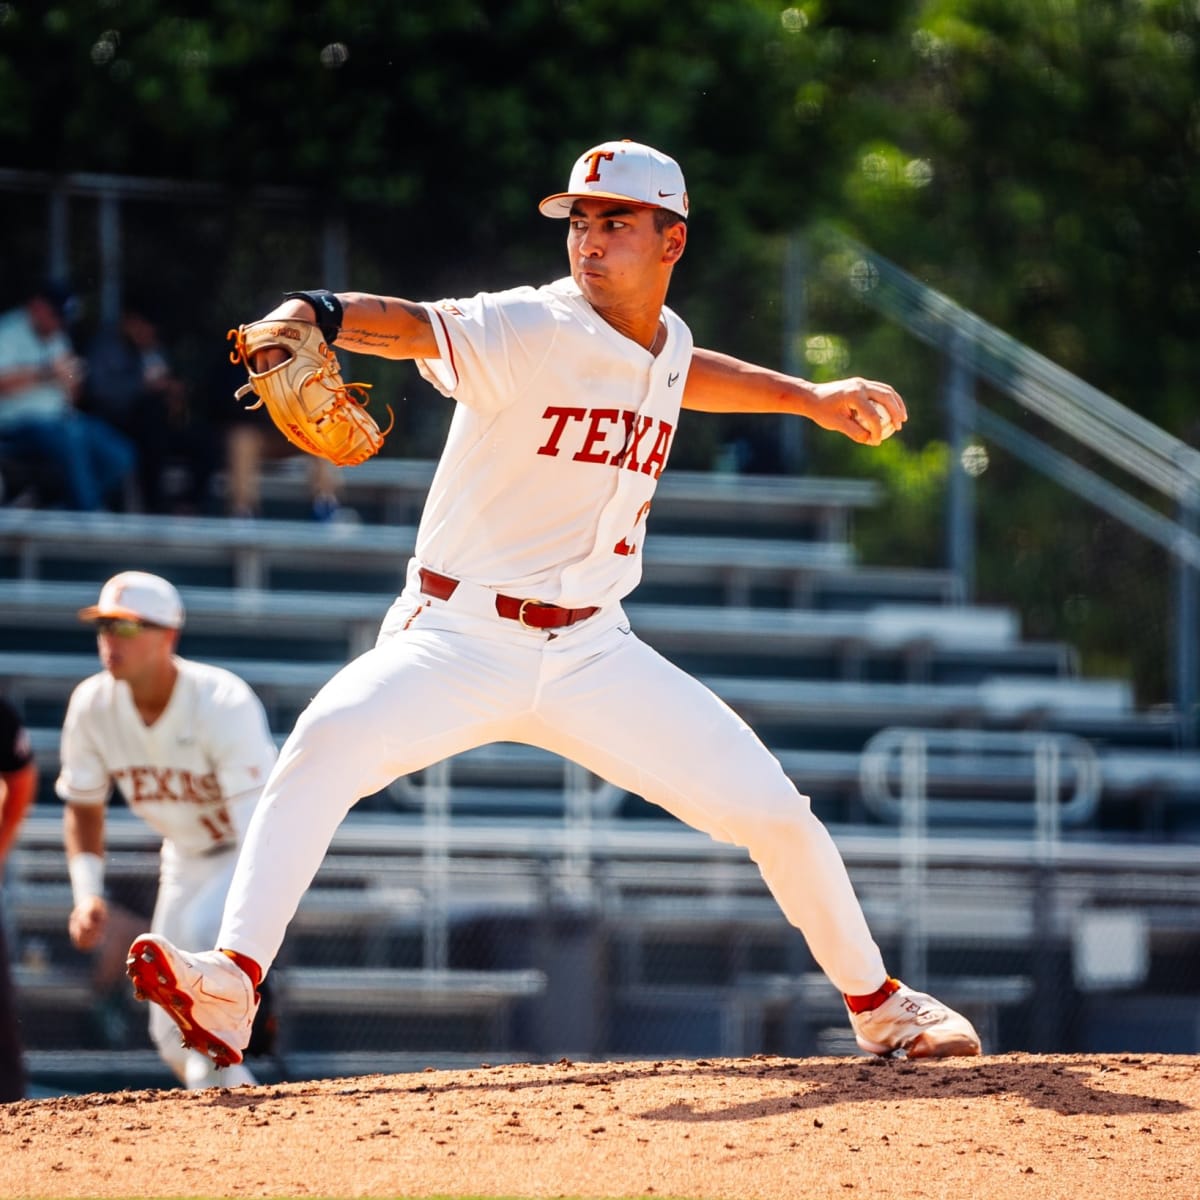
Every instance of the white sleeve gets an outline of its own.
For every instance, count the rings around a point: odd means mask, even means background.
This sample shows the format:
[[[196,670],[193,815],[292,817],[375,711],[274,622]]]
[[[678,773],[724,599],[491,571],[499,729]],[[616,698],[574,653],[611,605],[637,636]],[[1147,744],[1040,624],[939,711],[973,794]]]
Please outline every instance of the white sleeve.
[[[111,792],[111,777],[92,724],[88,700],[91,690],[86,680],[74,690],[69,702],[60,741],[60,771],[55,784],[55,792],[64,802],[82,804],[105,804]]]
[[[209,728],[206,740],[212,763],[224,796],[230,803],[259,794],[276,759],[277,752],[262,703],[248,685],[237,676],[230,674],[222,686],[214,693],[213,703],[205,717]]]
[[[445,395],[484,415],[499,412],[510,405],[536,374],[553,344],[556,327],[554,314],[539,291],[528,286],[498,293],[480,293],[471,299],[449,300],[426,304],[439,350],[439,358],[416,360],[421,375]]]

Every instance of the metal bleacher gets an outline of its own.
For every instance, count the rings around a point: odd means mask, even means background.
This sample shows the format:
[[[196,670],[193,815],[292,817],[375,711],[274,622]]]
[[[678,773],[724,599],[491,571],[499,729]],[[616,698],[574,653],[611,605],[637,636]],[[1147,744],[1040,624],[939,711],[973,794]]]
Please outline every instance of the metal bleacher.
[[[844,1051],[839,1003],[796,932],[783,921],[752,863],[557,757],[531,747],[502,744],[476,749],[364,799],[344,823],[292,926],[277,970],[285,1033],[280,1071],[292,1077],[406,1065],[569,1055]],[[901,954],[910,864],[896,829],[906,760],[879,741],[897,725],[928,734],[921,761],[934,811],[963,793],[1024,813],[1035,779],[1025,758],[986,763],[937,752],[937,736],[965,730],[1021,745],[1086,744],[1094,806],[1067,806],[1077,764],[1055,776],[1071,838],[1198,829],[1200,754],[1181,750],[1172,714],[1139,710],[1125,680],[1082,677],[1073,647],[1023,639],[1016,613],[964,602],[956,579],[942,570],[875,568],[858,563],[851,539],[854,513],[877,502],[876,486],[861,481],[713,476],[680,472],[663,476],[645,552],[644,583],[625,606],[639,635],[707,683],[752,723],[837,837],[880,942]],[[54,782],[61,718],[72,686],[97,669],[93,638],[74,616],[117,569],[156,569],[179,584],[189,616],[180,652],[237,670],[262,697],[278,740],[310,697],[348,658],[368,648],[403,576],[432,463],[376,459],[341,475],[342,500],[360,519],[323,525],[289,519],[305,494],[304,464],[286,463],[264,474],[265,520],[160,517],[0,509],[0,687],[23,711],[41,770],[42,790],[10,864],[5,895],[34,1076],[77,1083],[84,1063],[94,1079],[163,1082],[144,1053],[137,1009],[117,1047],[99,1029],[88,964],[65,943],[69,899]],[[1040,876],[1019,819],[987,822],[923,850],[931,978],[1000,1042],[1038,984],[1025,953]],[[118,803],[109,814],[109,876],[153,883],[155,840]],[[1103,893],[1095,862],[1077,860],[1085,902]],[[1185,873],[1183,860],[1166,852],[1156,869]],[[55,1004],[72,1015],[56,1024],[43,1017]],[[1129,879],[1155,868],[1131,859]],[[946,971],[956,953],[971,969]]]
[[[749,664],[756,672],[850,680],[887,679],[914,682],[943,682],[982,678],[995,669],[1054,678],[1072,677],[1077,671],[1074,649],[1059,643],[1021,641],[1013,614],[1006,609],[883,603],[859,612],[644,603],[635,600],[625,605],[641,636],[666,653],[683,657],[698,667],[703,662]],[[239,655],[267,645],[277,657],[323,658],[337,663],[372,646],[392,596],[375,593],[212,587],[185,587],[191,641]],[[91,599],[91,583],[34,579],[18,581],[5,589],[5,628],[0,633],[0,650],[20,651],[33,644],[91,652],[90,636],[73,625],[74,614]]]

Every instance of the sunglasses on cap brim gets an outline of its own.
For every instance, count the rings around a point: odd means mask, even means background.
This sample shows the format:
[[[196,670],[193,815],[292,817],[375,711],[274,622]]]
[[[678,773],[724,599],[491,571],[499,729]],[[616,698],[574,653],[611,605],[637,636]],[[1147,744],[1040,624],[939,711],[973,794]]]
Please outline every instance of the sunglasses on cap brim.
[[[91,622],[97,634],[106,633],[122,638],[133,638],[145,630],[162,630],[168,627],[134,618],[102,617]]]

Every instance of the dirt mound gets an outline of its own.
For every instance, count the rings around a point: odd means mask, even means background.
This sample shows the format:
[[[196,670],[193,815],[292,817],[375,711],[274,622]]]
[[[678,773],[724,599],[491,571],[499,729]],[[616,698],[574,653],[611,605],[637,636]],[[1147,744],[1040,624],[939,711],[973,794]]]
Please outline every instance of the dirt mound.
[[[729,1200],[889,1196],[1047,1200],[1108,1195],[1200,1198],[1200,1056],[1068,1056],[1006,1055],[944,1062],[782,1058],[503,1066],[193,1092],[151,1090],[48,1099],[0,1107],[0,1195],[9,1197],[470,1196],[682,1197]]]

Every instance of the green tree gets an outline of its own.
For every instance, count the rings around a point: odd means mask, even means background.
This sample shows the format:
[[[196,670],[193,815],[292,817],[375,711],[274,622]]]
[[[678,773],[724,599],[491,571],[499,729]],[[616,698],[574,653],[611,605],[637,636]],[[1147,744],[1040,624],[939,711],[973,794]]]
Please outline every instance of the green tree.
[[[816,222],[833,222],[1000,327],[1181,437],[1196,441],[1197,248],[1200,244],[1200,18],[1193,0],[685,0],[662,6],[638,0],[333,0],[187,5],[162,0],[0,2],[0,161],[19,171],[116,173],[226,186],[226,204],[181,204],[168,216],[142,209],[126,242],[129,268],[165,287],[197,344],[184,355],[200,369],[228,323],[283,287],[318,282],[319,254],[302,237],[333,211],[346,215],[355,285],[413,295],[450,294],[562,273],[562,247],[532,208],[537,195],[556,189],[579,145],[621,135],[662,145],[684,164],[694,204],[691,237],[671,298],[704,343],[773,362],[783,353],[783,238]],[[1146,594],[1162,563],[1122,550],[1114,583],[1109,564],[1116,535],[1089,510],[1060,521],[1061,493],[996,458],[981,484],[981,590],[1039,615],[1033,627],[1083,643],[1091,661],[1134,670],[1148,699],[1163,695],[1161,619]],[[864,524],[865,545],[931,563],[941,558],[937,500],[947,467],[938,404],[939,364],[927,349],[813,279],[799,357],[812,375],[857,372],[897,382],[915,417],[887,454],[867,455],[831,436],[809,439],[812,470],[880,473],[893,492],[879,519],[906,532]],[[2,194],[6,265],[28,268],[46,212],[12,192]],[[721,422],[689,422],[675,460],[693,466],[711,462]],[[299,206],[266,208],[255,201],[266,187],[298,189]],[[86,284],[95,287],[97,265],[79,251]],[[1118,603],[1076,604],[1115,588]]]

